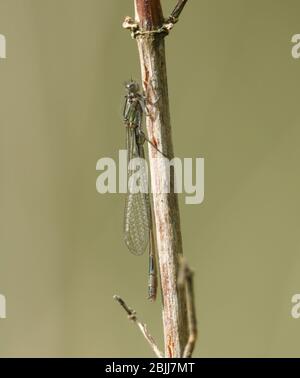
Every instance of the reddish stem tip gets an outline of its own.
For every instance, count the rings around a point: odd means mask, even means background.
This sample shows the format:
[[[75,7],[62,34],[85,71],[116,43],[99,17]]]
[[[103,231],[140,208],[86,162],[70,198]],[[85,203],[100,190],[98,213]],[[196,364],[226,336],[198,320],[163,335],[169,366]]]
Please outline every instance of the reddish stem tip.
[[[163,14],[160,0],[135,0],[136,4],[136,9],[138,18],[140,22],[140,27],[145,30],[151,30],[156,29],[162,26],[164,18],[163,19]]]

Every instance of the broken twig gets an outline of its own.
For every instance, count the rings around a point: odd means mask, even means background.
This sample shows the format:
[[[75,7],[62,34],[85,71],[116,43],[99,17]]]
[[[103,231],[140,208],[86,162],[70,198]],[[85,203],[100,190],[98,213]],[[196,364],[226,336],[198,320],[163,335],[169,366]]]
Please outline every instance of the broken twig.
[[[193,279],[193,273],[184,258],[181,258],[178,276],[178,286],[185,289],[186,297],[188,324],[189,335],[188,340],[183,353],[183,358],[187,358],[192,357],[192,353],[193,353],[197,338],[197,326],[196,313],[194,292]]]
[[[140,322],[138,318],[137,317],[136,312],[130,308],[128,306],[122,298],[116,295],[115,294],[113,298],[121,305],[121,307],[124,309],[128,316],[128,318],[136,324],[149,344],[155,354],[158,358],[164,358],[163,354],[158,347],[155,341],[149,332],[145,323]]]

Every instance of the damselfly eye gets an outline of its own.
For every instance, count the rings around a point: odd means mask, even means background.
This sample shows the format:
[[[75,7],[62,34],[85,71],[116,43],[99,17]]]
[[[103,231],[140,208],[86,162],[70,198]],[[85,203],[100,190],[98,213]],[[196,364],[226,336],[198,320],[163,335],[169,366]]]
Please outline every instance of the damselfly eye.
[[[127,82],[126,81],[125,86],[128,92],[133,93],[138,93],[139,91],[139,84],[134,81],[129,81],[131,82]]]

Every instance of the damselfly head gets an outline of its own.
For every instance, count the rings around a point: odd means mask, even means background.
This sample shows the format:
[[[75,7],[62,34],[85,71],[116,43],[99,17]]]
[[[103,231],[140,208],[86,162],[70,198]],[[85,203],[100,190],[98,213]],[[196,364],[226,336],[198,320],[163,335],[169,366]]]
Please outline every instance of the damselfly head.
[[[128,92],[128,93],[137,94],[139,92],[140,88],[138,83],[131,79],[130,81],[125,82],[125,87]]]

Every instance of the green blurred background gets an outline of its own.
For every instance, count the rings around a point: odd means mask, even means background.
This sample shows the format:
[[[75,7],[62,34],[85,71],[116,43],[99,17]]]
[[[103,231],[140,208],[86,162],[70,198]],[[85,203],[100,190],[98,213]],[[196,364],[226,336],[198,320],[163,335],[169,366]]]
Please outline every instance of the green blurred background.
[[[124,196],[117,194],[100,195],[96,191],[96,161],[102,157],[118,158],[118,150],[124,148],[124,130],[121,118],[123,81],[131,77],[140,78],[136,44],[120,26],[125,15],[133,15],[133,0],[0,0],[0,32],[7,37],[7,60],[0,60],[0,159],[1,175],[0,198],[0,291],[7,299],[7,319],[0,321],[0,356],[72,356],[151,357],[152,353],[140,334],[111,297],[116,293],[122,295],[148,325],[155,338],[162,344],[161,304],[149,304],[146,300],[147,257],[136,258],[127,251],[122,238]],[[167,56],[174,146],[177,157],[205,157],[205,202],[200,205],[185,205],[183,194],[180,200],[184,252],[196,273],[195,282],[199,329],[199,339],[195,356],[208,357],[299,357],[300,321],[291,317],[291,296],[300,292],[299,173],[299,83],[300,61],[291,57],[291,36],[300,32],[298,0],[190,0],[179,23],[167,39]],[[162,0],[165,12],[169,13],[176,0]]]

